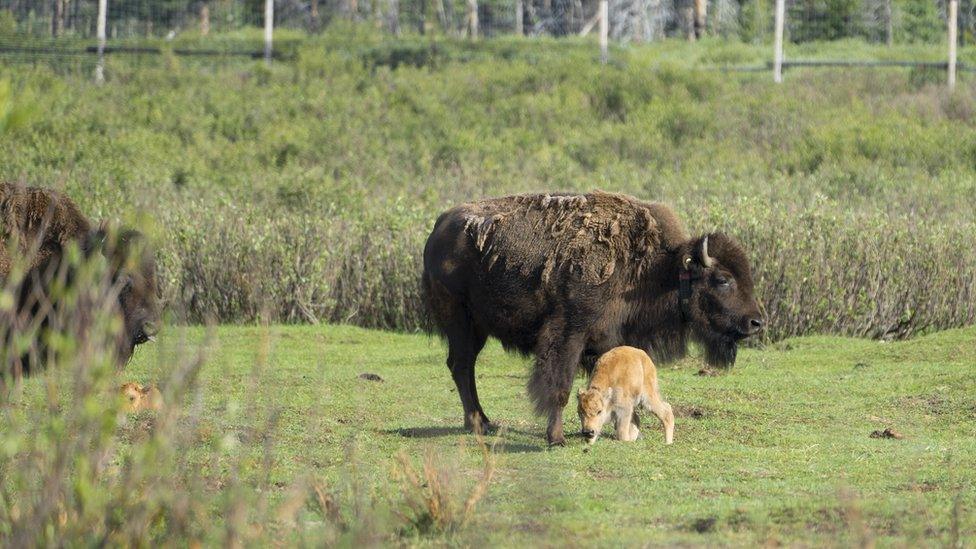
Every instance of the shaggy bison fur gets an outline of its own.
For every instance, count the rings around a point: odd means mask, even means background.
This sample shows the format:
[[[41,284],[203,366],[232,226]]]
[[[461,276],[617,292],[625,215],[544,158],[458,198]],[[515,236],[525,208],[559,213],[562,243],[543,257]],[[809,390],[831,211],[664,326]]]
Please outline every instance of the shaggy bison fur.
[[[67,311],[55,286],[62,284],[72,285],[80,263],[102,257],[107,263],[112,302],[106,307],[121,318],[121,327],[114,343],[115,357],[119,366],[126,364],[137,345],[152,338],[158,318],[157,289],[154,262],[140,234],[134,231],[109,231],[105,227],[95,229],[71,199],[53,190],[0,182],[0,288],[12,292],[15,302],[12,309],[0,310],[0,341],[8,352],[18,334],[33,334],[33,343],[25,354],[0,352],[0,375],[29,375],[31,370],[41,366],[47,355],[45,331],[59,331],[67,329],[61,317],[75,314],[74,330],[84,330],[95,307],[106,309],[100,304],[88,302],[87,307],[75,306],[77,310]],[[73,246],[81,255],[80,261],[67,261],[66,257]]]
[[[591,369],[594,359],[615,346],[627,345],[646,350],[656,361],[665,362],[685,356],[690,339],[702,345],[707,363],[727,367],[734,363],[738,341],[761,330],[763,322],[753,292],[753,283],[746,254],[738,243],[721,232],[690,238],[672,210],[661,204],[644,202],[624,195],[596,192],[585,194],[530,194],[491,199],[460,205],[440,215],[426,243],[423,260],[422,291],[433,325],[449,344],[447,363],[460,395],[466,426],[490,425],[478,397],[474,374],[476,358],[489,336],[499,339],[505,348],[536,357],[527,389],[538,414],[548,414],[547,438],[550,444],[564,444],[562,416],[578,366]]]

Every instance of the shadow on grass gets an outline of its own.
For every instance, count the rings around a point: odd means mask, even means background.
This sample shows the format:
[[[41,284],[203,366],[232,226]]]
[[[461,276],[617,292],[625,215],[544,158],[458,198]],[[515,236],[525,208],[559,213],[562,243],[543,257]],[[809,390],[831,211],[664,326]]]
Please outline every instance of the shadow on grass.
[[[458,436],[468,434],[468,430],[462,427],[409,427],[404,428],[393,429],[382,431],[387,434],[402,436],[406,438],[435,438],[449,436]]]
[[[406,438],[416,438],[421,439],[470,435],[470,431],[462,427],[407,427],[381,431],[385,434],[400,436]],[[500,440],[495,448],[496,453],[532,453],[545,451],[548,447],[543,444],[530,444]],[[509,434],[515,434],[535,438],[540,436],[539,434],[508,428],[503,428],[494,432],[503,431]]]

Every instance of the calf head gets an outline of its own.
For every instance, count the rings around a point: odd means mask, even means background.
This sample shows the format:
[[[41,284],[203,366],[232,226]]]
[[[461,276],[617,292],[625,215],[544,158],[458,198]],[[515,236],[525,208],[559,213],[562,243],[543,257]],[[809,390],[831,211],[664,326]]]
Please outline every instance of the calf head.
[[[162,397],[158,389],[153,386],[143,386],[138,383],[131,382],[127,382],[120,387],[119,392],[122,402],[122,407],[123,411],[131,413],[138,412],[144,410],[154,410],[159,411],[162,407]]]
[[[604,424],[609,420],[612,409],[611,402],[613,394],[613,388],[600,389],[596,388],[584,389],[580,388],[577,394],[578,404],[578,412],[581,424],[581,434],[591,443],[596,440]]]

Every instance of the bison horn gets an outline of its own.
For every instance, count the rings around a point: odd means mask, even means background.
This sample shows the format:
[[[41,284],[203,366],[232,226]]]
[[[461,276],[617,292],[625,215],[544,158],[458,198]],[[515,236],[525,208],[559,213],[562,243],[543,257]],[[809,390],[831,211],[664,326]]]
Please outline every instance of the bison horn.
[[[708,254],[708,236],[706,235],[702,242],[701,257],[702,255],[702,264],[707,268],[712,267],[715,261]]]

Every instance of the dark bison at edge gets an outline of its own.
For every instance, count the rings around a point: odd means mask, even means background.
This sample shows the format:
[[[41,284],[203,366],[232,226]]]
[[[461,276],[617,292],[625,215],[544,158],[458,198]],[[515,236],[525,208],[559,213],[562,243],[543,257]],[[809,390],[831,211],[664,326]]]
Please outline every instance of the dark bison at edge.
[[[70,284],[73,266],[63,263],[65,252],[71,246],[77,246],[83,258],[92,259],[99,253],[106,259],[111,278],[109,282],[117,293],[112,309],[119,314],[122,324],[113,347],[118,366],[123,366],[131,356],[136,346],[152,338],[159,315],[154,261],[141,235],[135,231],[111,231],[104,228],[94,228],[71,199],[53,190],[0,182],[0,289],[13,290],[16,301],[13,311],[0,315],[0,338],[14,337],[16,332],[32,324],[41,330],[52,329],[51,319],[57,315],[60,305],[49,291],[53,278],[60,275]],[[0,364],[0,375],[29,375],[32,368],[38,367],[46,355],[43,336],[39,334],[30,352],[22,356],[7,356],[4,364]],[[12,268],[19,262],[27,271],[19,280],[9,280]]]
[[[548,414],[547,438],[550,444],[564,444],[562,417],[578,367],[617,345],[629,345],[644,349],[659,361],[667,362],[686,355],[689,339],[700,343],[709,364],[727,367],[734,363],[738,341],[762,330],[763,321],[753,291],[749,262],[741,246],[722,232],[690,238],[670,208],[617,194],[594,192],[587,194],[541,194],[504,197],[460,205],[440,215],[425,245],[422,291],[434,327],[447,339],[449,347],[447,362],[461,399],[466,426],[489,423],[478,397],[474,376],[476,358],[489,336],[499,339],[505,348],[536,357],[528,388],[538,414]]]

